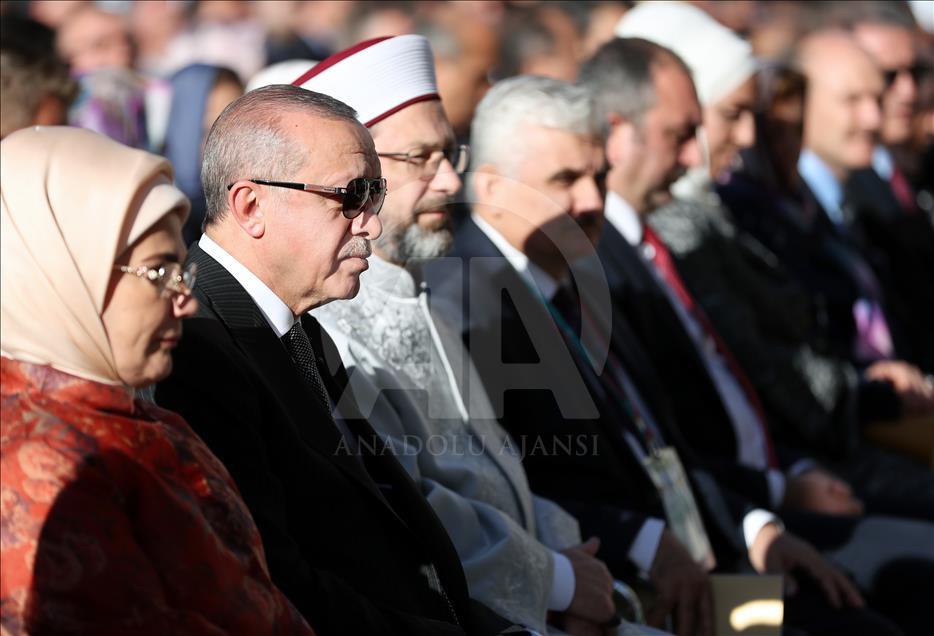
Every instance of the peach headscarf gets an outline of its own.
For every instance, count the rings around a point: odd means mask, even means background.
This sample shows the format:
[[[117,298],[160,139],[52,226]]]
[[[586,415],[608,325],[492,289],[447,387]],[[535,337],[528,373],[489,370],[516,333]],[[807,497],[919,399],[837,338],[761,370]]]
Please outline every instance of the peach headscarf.
[[[0,342],[3,356],[52,366],[68,373],[107,384],[122,384],[115,366],[114,357],[101,316],[115,260],[150,228],[168,214],[178,214],[183,223],[190,207],[182,192],[172,185],[172,167],[165,159],[143,151],[132,149],[90,131],[67,127],[32,127],[9,135],[0,144]]]

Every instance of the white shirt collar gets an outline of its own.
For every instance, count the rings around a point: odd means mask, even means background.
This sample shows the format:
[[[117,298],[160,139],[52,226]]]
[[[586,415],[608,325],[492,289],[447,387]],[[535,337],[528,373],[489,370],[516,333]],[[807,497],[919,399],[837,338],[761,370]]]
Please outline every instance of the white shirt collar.
[[[612,191],[608,191],[606,196],[605,213],[606,218],[612,225],[631,245],[637,246],[643,241],[643,226],[638,214],[632,206],[620,195]]]
[[[801,151],[797,165],[799,173],[827,215],[834,223],[839,224],[844,222],[842,206],[844,195],[843,187],[826,163],[814,152],[806,148]]]
[[[895,163],[891,153],[885,146],[879,145],[874,149],[872,160],[872,166],[875,171],[883,180],[890,181],[895,171]]]
[[[559,285],[553,278],[538,266],[530,261],[526,255],[509,243],[506,238],[478,215],[472,213],[472,219],[478,227],[491,241],[526,282],[539,292],[546,299],[551,300],[558,289]]]
[[[298,319],[294,316],[289,308],[269,287],[206,234],[202,234],[198,242],[199,247],[206,253],[213,258],[233,276],[249,294],[279,338],[283,337],[291,328]]]

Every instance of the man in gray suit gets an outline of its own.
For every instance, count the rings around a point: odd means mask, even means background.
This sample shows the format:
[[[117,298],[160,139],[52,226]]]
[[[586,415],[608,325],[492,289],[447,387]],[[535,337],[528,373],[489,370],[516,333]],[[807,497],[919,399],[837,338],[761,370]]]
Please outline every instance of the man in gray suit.
[[[595,557],[599,544],[597,538],[582,543],[577,521],[554,503],[531,494],[518,452],[519,446],[500,426],[456,330],[450,329],[430,313],[427,294],[416,281],[418,260],[442,256],[451,244],[450,205],[468,161],[467,146],[458,146],[437,94],[430,46],[422,36],[409,35],[363,43],[322,62],[292,83],[314,91],[325,92],[355,106],[374,138],[389,192],[381,218],[386,229],[377,243],[356,299],[318,308],[313,313],[333,337],[349,374],[351,389],[364,414],[417,482],[454,541],[465,570],[471,595],[506,617],[545,633],[552,625],[576,634],[580,628],[599,629],[613,622],[612,579],[605,565]]]

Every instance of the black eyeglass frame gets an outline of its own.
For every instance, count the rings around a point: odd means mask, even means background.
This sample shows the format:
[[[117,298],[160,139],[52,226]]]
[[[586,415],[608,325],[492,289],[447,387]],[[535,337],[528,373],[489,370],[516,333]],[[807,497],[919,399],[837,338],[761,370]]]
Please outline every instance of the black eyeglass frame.
[[[469,144],[457,144],[451,148],[441,151],[442,159],[438,159],[438,165],[430,173],[432,176],[437,173],[443,160],[447,160],[454,169],[456,174],[461,175],[464,173],[469,165],[470,157],[470,148]],[[418,165],[418,160],[424,151],[418,151],[414,150],[406,152],[377,152],[377,156],[388,158],[399,161],[404,161],[412,165]],[[430,158],[424,158],[424,165],[428,165]]]
[[[246,179],[246,181],[257,184],[323,194],[338,195],[342,197],[342,212],[345,218],[350,219],[356,218],[363,212],[367,202],[371,201],[371,212],[378,216],[384,202],[387,191],[387,180],[383,178],[375,178],[357,177],[349,181],[346,187],[334,186],[327,186],[295,182],[289,182],[260,179]],[[361,183],[365,184],[366,189],[359,206],[349,207],[347,203],[347,196],[358,196],[354,190],[354,183]],[[372,201],[370,197],[373,193],[380,194],[380,199]],[[230,190],[234,184],[229,184],[226,190]]]

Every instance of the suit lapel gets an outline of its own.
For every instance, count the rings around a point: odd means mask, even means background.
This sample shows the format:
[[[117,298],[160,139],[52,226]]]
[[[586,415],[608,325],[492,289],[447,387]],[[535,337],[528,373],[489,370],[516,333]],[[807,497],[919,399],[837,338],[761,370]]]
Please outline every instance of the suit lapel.
[[[240,349],[260,370],[259,374],[289,413],[302,440],[336,465],[389,508],[395,518],[401,520],[379,491],[376,485],[357,460],[351,455],[341,452],[342,436],[334,424],[331,414],[323,412],[319,404],[301,378],[287,350],[247,292],[227,270],[195,244],[190,250],[188,260],[198,263],[198,284],[196,288],[201,306],[198,313],[213,311],[227,328]],[[319,357],[318,365],[321,369],[321,339],[316,329],[308,335]],[[340,397],[333,386],[326,386],[333,399]],[[322,373],[325,378],[331,377]]]
[[[442,536],[439,540],[431,540],[430,536],[420,536],[430,553],[432,562],[439,564],[437,569],[444,589],[453,594],[454,598],[466,598],[468,594],[462,578],[447,575],[461,569],[460,561],[440,521],[426,502],[417,485],[391,452],[365,453],[367,464],[376,479],[384,479],[392,492],[392,504],[386,503],[394,511],[401,522],[410,527],[425,529],[436,528]],[[381,439],[363,415],[358,410],[346,370],[341,361],[339,352],[333,342],[314,317],[306,313],[302,318],[302,324],[318,356],[316,360],[321,377],[329,393],[333,396],[342,396],[342,419],[355,436],[364,439]]]

